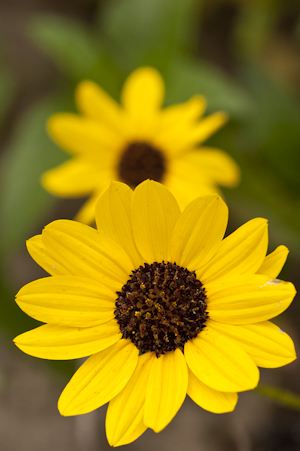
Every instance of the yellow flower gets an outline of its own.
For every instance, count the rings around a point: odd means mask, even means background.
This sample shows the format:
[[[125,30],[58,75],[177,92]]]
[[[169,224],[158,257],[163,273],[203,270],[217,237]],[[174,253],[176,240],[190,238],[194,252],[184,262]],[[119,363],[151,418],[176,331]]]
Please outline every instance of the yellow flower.
[[[185,103],[162,109],[164,90],[163,82],[158,72],[152,68],[139,68],[131,74],[125,83],[122,93],[120,106],[97,85],[91,81],[84,81],[78,85],[75,98],[81,115],[64,113],[55,115],[49,120],[48,127],[49,133],[56,142],[74,157],[58,167],[45,173],[42,178],[43,186],[53,194],[67,197],[90,196],[76,217],[79,222],[90,223],[94,220],[95,203],[99,195],[109,184],[111,180],[119,180],[134,188],[145,179],[153,179],[166,185],[173,193],[181,206],[185,206],[196,197],[217,192],[217,185],[233,186],[239,179],[239,170],[236,164],[225,152],[210,147],[197,147],[226,122],[227,116],[222,111],[201,119],[205,109],[205,100],[200,96],[195,96]]]
[[[144,181],[133,191],[126,185],[116,181],[101,195],[96,207],[97,230],[81,223],[64,220],[52,222],[37,236],[28,241],[28,249],[33,258],[52,276],[32,282],[22,288],[17,296],[17,303],[25,313],[46,324],[16,337],[15,342],[20,349],[33,356],[49,359],[71,359],[90,356],[77,371],[61,395],[58,405],[61,415],[75,415],[89,412],[110,401],[106,421],[108,442],[114,446],[130,443],[141,435],[148,426],[158,433],[171,421],[181,406],[187,394],[203,408],[216,413],[232,411],[237,403],[237,393],[257,387],[259,377],[258,367],[279,367],[296,359],[293,343],[289,336],[268,320],[284,311],[290,304],[295,294],[294,285],[277,279],[289,251],[282,245],[266,257],[268,242],[267,221],[261,218],[252,219],[223,240],[228,214],[227,207],[218,194],[197,198],[182,213],[172,194],[162,185],[153,181]]]

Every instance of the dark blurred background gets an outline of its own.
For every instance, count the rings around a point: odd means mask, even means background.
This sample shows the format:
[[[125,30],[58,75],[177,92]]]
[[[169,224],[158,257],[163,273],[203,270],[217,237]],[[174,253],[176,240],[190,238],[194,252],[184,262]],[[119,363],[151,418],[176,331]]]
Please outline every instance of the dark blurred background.
[[[208,100],[208,113],[223,109],[230,114],[230,123],[209,140],[209,144],[225,150],[235,158],[242,170],[242,182],[237,188],[223,191],[230,209],[229,232],[251,218],[261,216],[269,219],[271,252],[280,244],[286,244],[290,250],[288,261],[280,277],[299,286],[300,246],[300,4],[299,0],[60,0],[0,0],[0,131],[1,135],[0,222],[0,296],[0,446],[2,451],[95,451],[109,449],[105,436],[105,407],[87,415],[71,418],[61,418],[56,407],[57,398],[79,362],[46,362],[25,355],[11,344],[13,337],[36,326],[37,322],[26,317],[14,303],[14,294],[25,284],[46,274],[27,255],[25,240],[38,233],[49,221],[60,218],[72,218],[82,200],[56,200],[40,188],[40,174],[64,161],[66,155],[48,138],[45,128],[47,118],[56,111],[75,111],[73,95],[76,84],[84,78],[93,79],[118,100],[123,81],[130,72],[140,65],[152,65],[161,71],[166,83],[166,105],[184,101],[196,93],[203,94]],[[158,435],[149,430],[127,449],[159,450],[252,451],[298,451],[300,447],[300,414],[253,392],[241,394],[235,412],[218,416],[202,410],[188,399],[171,424]],[[283,368],[261,371],[261,381],[300,394],[299,365],[297,361]],[[297,297],[289,310],[274,321],[293,338],[297,350],[299,342],[300,309]]]

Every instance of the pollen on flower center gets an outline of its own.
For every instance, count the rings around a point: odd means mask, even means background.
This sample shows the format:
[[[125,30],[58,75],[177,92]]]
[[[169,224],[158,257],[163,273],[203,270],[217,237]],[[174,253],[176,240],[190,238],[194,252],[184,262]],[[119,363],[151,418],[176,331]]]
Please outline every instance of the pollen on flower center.
[[[146,263],[133,272],[121,291],[117,292],[118,296],[116,303],[115,317],[118,322],[123,338],[129,338],[142,354],[149,351],[155,352],[157,357],[179,347],[183,349],[184,344],[189,340],[196,337],[202,329],[208,317],[205,290],[202,284],[196,277],[195,273],[170,262],[154,263],[150,265]]]
[[[146,179],[151,179],[160,182],[162,182],[166,169],[166,160],[162,152],[147,142],[133,142],[126,147],[121,156],[118,167],[119,178],[133,188],[134,188]]]

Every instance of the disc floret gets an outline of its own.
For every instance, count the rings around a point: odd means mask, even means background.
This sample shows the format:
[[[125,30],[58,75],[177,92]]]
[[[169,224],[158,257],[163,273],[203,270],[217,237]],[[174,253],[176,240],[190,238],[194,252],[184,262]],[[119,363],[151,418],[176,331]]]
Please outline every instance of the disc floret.
[[[201,282],[196,277],[196,273],[172,263],[163,261],[162,263],[145,264],[132,272],[129,279],[118,294],[116,305],[115,315],[124,338],[129,338],[142,353],[149,351],[155,352],[157,357],[177,348],[183,349],[185,343],[189,340],[196,337],[203,328],[208,317],[205,290]]]

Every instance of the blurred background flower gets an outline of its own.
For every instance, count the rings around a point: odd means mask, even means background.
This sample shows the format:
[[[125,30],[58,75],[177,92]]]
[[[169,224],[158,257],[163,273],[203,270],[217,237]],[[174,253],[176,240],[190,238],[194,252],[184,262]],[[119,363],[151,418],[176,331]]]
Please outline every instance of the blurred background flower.
[[[21,354],[11,343],[12,337],[38,325],[18,310],[13,300],[14,295],[22,285],[45,275],[31,260],[25,249],[25,240],[36,234],[53,219],[72,218],[81,206],[81,200],[56,200],[40,186],[40,177],[42,173],[62,163],[66,157],[46,134],[46,122],[51,115],[60,111],[76,111],[73,101],[74,88],[83,79],[91,79],[103,87],[114,99],[118,100],[125,78],[137,67],[143,65],[152,66],[159,70],[166,83],[165,106],[186,101],[196,93],[207,97],[207,115],[219,110],[228,111],[230,122],[207,141],[206,145],[223,149],[236,160],[242,171],[241,183],[237,188],[223,191],[231,213],[228,233],[253,217],[261,216],[270,220],[270,253],[280,244],[288,245],[290,253],[281,277],[294,283],[297,288],[300,262],[300,179],[299,175],[300,145],[300,3],[296,0],[184,0],[63,0],[14,0],[0,3],[0,102],[1,162],[0,244],[1,260],[0,286],[1,302],[0,325],[1,329],[0,356],[1,377],[0,408],[0,427],[1,445],[4,450],[35,451],[55,449],[67,451],[109,449],[104,432],[104,410],[76,418],[60,418],[57,413],[56,400],[73,370],[70,366],[37,361]],[[300,446],[299,413],[276,405],[254,393],[241,394],[236,411],[219,417],[197,409],[187,400],[176,419],[159,435],[149,432],[130,448],[147,450],[159,445],[160,449],[223,450],[298,450]],[[300,393],[298,361],[268,374],[262,371],[261,381]],[[277,322],[295,341],[296,349],[299,342],[300,309],[296,299],[288,311]]]

